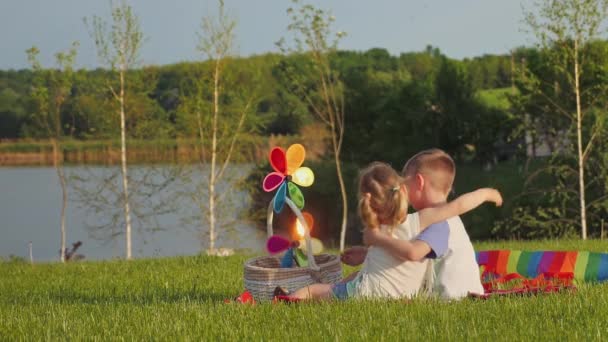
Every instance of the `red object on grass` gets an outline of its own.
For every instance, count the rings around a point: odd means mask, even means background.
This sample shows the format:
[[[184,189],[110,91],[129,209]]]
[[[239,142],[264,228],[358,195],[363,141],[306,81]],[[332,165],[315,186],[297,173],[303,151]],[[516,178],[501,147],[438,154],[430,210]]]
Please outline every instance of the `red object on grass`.
[[[485,299],[495,296],[516,295],[532,295],[542,293],[553,293],[565,290],[577,290],[573,283],[574,273],[566,272],[545,272],[534,278],[528,279],[517,273],[509,273],[499,277],[483,283],[485,294],[478,294],[470,293],[469,297]],[[511,288],[502,290],[501,285],[508,285],[512,284]]]
[[[255,301],[252,295],[249,291],[244,291],[243,293],[236,297],[232,300],[228,299],[224,300],[225,303],[232,303],[251,304],[255,304]]]

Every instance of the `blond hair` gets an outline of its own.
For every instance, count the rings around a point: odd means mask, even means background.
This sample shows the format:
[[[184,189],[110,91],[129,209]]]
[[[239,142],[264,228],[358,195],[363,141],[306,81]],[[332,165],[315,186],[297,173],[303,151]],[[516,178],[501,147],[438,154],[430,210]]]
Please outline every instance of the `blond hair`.
[[[434,148],[422,151],[413,156],[407,161],[402,170],[402,176],[406,178],[419,174],[423,175],[433,188],[446,194],[450,192],[452,188],[455,176],[455,164],[452,158],[447,153],[442,150]]]
[[[400,191],[403,180],[395,170],[387,164],[379,162],[374,162],[361,171],[359,177],[359,204],[358,209],[359,215],[367,228],[375,229],[379,227],[381,222],[389,225],[393,227],[403,221],[407,214],[407,195]]]

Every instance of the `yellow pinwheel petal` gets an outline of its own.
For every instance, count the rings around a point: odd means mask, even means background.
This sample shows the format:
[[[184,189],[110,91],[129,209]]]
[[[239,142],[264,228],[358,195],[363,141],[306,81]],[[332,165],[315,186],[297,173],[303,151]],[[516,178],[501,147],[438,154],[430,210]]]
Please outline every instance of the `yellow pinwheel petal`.
[[[303,163],[305,158],[305,148],[300,144],[293,144],[288,148],[286,152],[287,166],[286,174],[289,175],[293,174]]]
[[[312,251],[314,255],[320,254],[324,249],[324,245],[319,239],[312,237],[311,238]],[[300,247],[305,253],[306,251],[306,241],[303,239],[299,241],[300,243]]]
[[[292,181],[298,185],[305,187],[307,187],[313,184],[314,180],[314,174],[312,170],[310,168],[306,167],[299,167],[292,175]]]

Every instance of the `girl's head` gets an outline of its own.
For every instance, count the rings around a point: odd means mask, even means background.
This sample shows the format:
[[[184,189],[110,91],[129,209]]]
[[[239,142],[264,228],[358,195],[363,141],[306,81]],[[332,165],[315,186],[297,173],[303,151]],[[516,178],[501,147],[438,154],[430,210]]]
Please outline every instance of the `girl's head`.
[[[403,183],[403,179],[399,175],[392,167],[387,164],[379,162],[374,162],[361,171],[359,177],[359,204],[358,209],[360,217],[367,228],[377,229],[382,224],[393,226],[403,222],[407,214],[407,191]]]

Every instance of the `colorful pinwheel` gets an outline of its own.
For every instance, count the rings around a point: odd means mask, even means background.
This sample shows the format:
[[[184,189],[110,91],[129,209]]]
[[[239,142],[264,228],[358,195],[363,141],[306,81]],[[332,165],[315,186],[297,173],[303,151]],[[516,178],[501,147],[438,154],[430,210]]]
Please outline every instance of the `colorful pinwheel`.
[[[311,169],[307,167],[301,167],[305,158],[305,148],[300,144],[293,144],[285,151],[278,147],[273,148],[269,155],[269,161],[274,170],[265,177],[263,183],[263,189],[267,192],[271,192],[278,189],[273,199],[273,209],[277,214],[281,211],[285,203],[286,196],[288,195],[292,202],[301,210],[304,206],[304,197],[297,185],[308,187],[314,182],[314,175]]]
[[[294,263],[299,267],[304,267],[308,265],[308,258],[306,254],[307,250],[307,244],[305,239],[305,227],[296,219],[296,235],[300,240],[291,241],[279,235],[273,235],[267,240],[266,247],[267,251],[271,254],[276,254],[285,251],[286,252],[281,259],[280,266],[282,268],[289,268],[294,267]],[[324,249],[322,242],[316,238],[310,237],[312,255],[320,254]],[[306,212],[302,212],[302,215],[309,229],[312,229],[314,222],[313,216]]]

